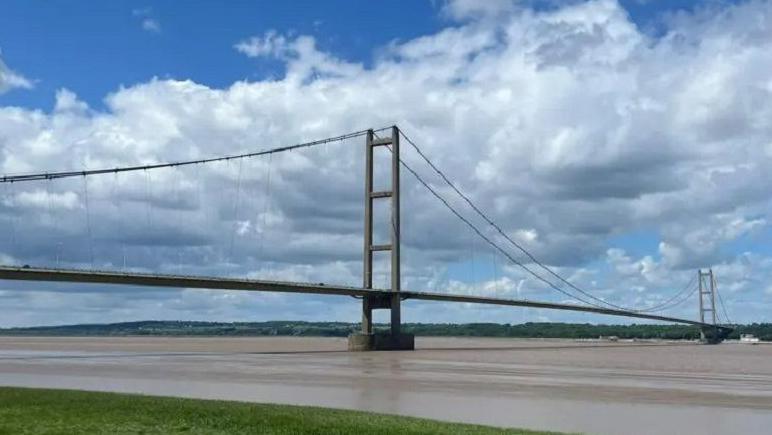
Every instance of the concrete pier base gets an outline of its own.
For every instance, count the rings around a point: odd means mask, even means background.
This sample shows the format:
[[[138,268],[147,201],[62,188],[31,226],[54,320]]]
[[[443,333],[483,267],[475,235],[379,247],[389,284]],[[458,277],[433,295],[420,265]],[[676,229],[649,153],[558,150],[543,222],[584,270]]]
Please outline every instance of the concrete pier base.
[[[414,339],[414,334],[409,334],[401,333],[397,335],[385,334],[351,334],[348,339],[348,351],[382,351],[405,350],[415,350]]]
[[[724,341],[729,335],[732,332],[731,329],[725,328],[712,327],[708,326],[709,327],[701,327],[701,335],[700,342],[704,344],[718,344]]]

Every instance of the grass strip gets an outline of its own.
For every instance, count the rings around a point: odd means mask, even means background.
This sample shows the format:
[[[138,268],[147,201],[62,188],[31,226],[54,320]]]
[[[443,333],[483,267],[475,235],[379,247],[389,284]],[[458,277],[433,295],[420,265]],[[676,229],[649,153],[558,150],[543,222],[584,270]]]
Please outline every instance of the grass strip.
[[[203,434],[392,434],[528,434],[532,435],[548,433],[513,429],[504,429],[475,425],[448,423],[424,419],[313,407],[160,397],[126,394],[78,391],[1,387],[0,392],[0,434],[175,434],[180,433]]]

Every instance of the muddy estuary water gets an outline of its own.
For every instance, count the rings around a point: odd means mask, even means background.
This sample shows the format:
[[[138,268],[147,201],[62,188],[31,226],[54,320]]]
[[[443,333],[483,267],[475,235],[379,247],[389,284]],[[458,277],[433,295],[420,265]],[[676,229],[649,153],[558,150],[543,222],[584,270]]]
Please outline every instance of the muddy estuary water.
[[[418,338],[417,351],[408,352],[348,353],[344,338],[25,338],[0,337],[0,385],[68,388],[337,407],[494,425],[604,434],[769,434],[772,429],[772,345],[721,344],[717,346],[665,343],[613,343],[464,338]]]

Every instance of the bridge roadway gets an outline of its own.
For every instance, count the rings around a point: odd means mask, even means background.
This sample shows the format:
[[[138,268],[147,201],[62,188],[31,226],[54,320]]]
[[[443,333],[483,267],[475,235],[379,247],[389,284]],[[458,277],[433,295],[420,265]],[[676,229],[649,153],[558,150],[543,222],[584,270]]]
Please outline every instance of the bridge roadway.
[[[85,270],[0,266],[0,279],[47,282],[69,282],[80,283],[204,289],[272,292],[351,296],[355,297],[374,296],[390,297],[391,290],[369,289],[335,285],[304,283],[196,276],[169,275],[128,272],[90,271]],[[728,333],[732,328],[712,325],[692,320],[616,309],[558,303],[499,298],[411,291],[400,291],[403,300],[420,300],[524,307],[585,312],[633,318],[637,318],[692,325],[707,329],[718,329]]]

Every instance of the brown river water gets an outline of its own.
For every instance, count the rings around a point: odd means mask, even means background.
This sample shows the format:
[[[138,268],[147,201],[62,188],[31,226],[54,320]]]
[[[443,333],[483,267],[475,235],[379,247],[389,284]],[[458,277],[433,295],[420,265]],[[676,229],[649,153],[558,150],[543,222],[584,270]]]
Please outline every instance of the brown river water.
[[[164,338],[160,337],[82,338],[0,337],[0,385],[80,389],[335,407],[499,426],[605,434],[772,434],[772,345],[721,344],[716,346],[660,342],[615,343],[587,341],[466,338],[416,338],[417,351],[348,353],[345,338]]]

